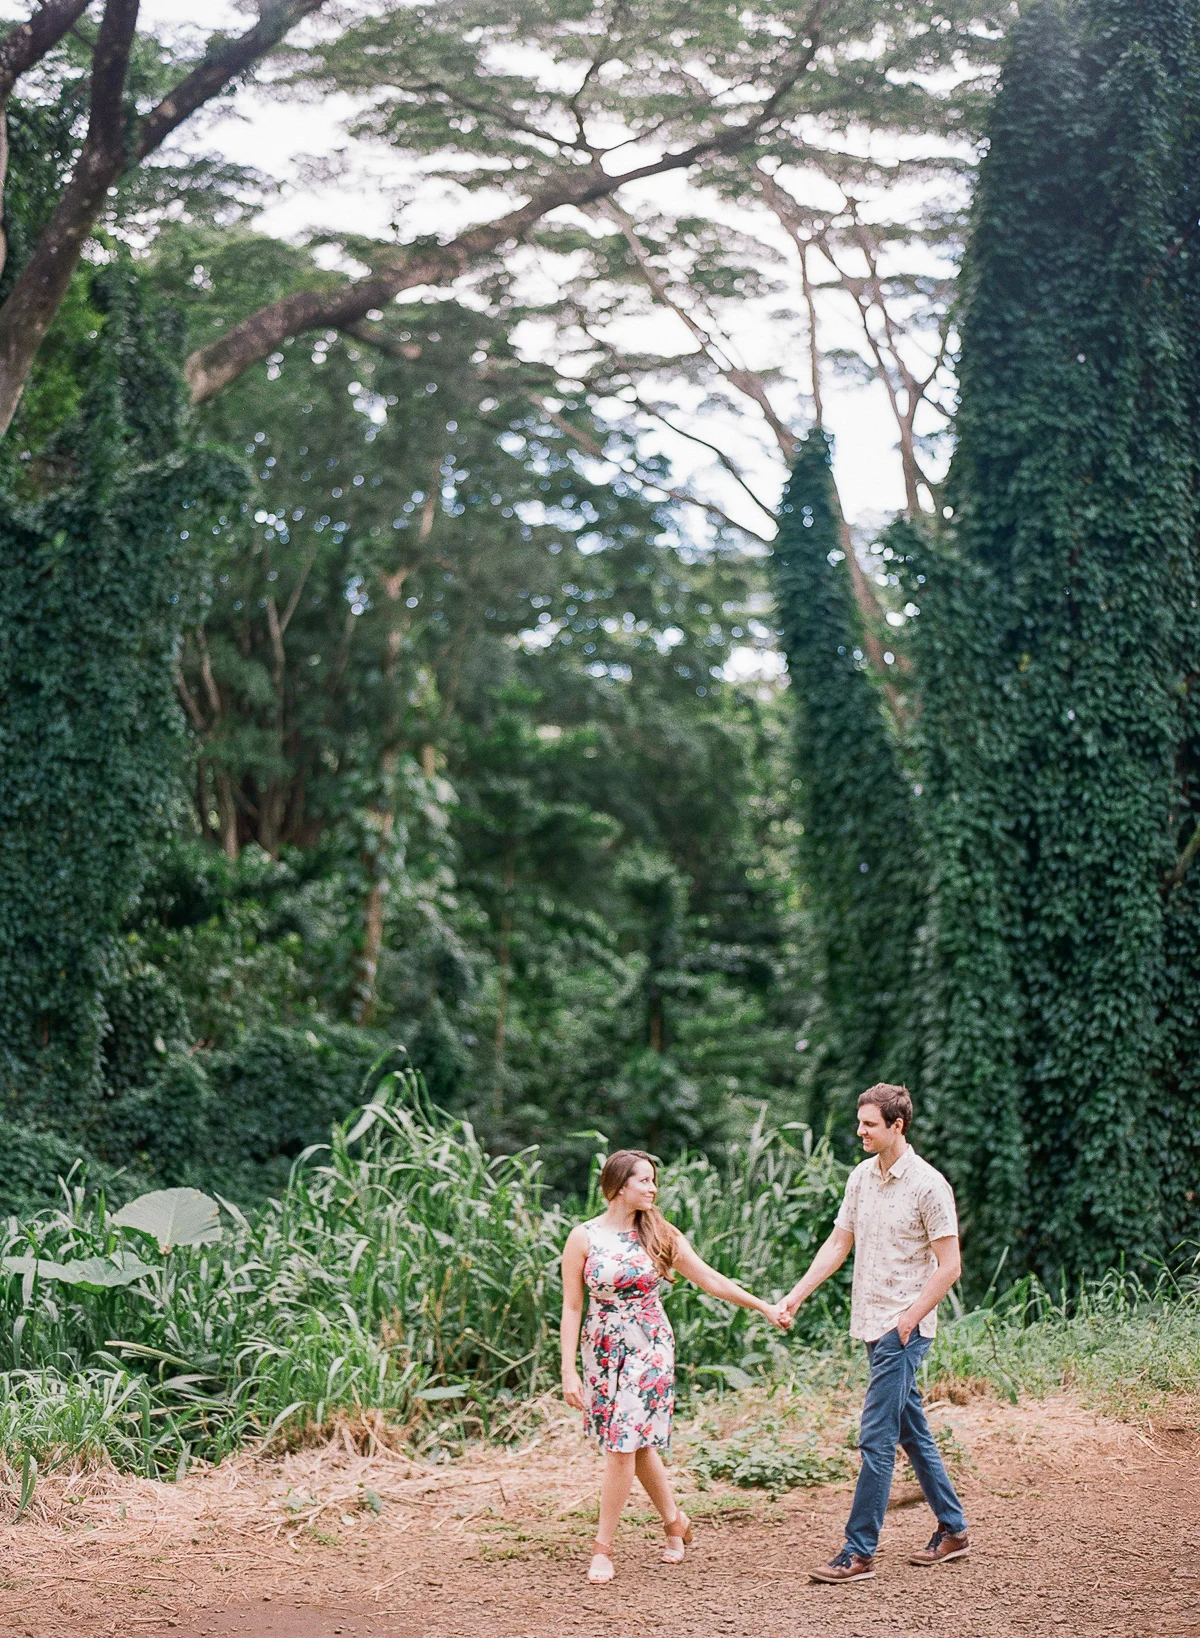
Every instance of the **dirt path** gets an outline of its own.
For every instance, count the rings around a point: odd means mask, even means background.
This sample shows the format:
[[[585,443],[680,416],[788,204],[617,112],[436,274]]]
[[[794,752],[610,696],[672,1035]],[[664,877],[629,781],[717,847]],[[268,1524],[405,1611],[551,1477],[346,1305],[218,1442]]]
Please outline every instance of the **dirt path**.
[[[411,1638],[641,1638],[879,1638],[932,1632],[955,1638],[1021,1638],[1034,1634],[1200,1638],[1200,1407],[1186,1405],[1140,1429],[1111,1423],[1061,1399],[1015,1408],[980,1401],[937,1413],[956,1451],[977,1547],[969,1560],[930,1573],[907,1566],[905,1552],[928,1535],[929,1519],[909,1485],[896,1487],[876,1581],[842,1589],[813,1586],[804,1571],[839,1545],[849,1486],[795,1491],[774,1502],[760,1493],[687,1487],[687,1505],[700,1522],[696,1545],[682,1569],[662,1567],[648,1517],[622,1527],[617,1583],[593,1589],[583,1581],[598,1466],[566,1424],[551,1430],[525,1452],[493,1453],[445,1468],[419,1467],[390,1454],[352,1455],[350,1442],[270,1463],[241,1461],[169,1486],[102,1475],[57,1477],[42,1488],[33,1517],[1,1530],[0,1632],[7,1638]]]

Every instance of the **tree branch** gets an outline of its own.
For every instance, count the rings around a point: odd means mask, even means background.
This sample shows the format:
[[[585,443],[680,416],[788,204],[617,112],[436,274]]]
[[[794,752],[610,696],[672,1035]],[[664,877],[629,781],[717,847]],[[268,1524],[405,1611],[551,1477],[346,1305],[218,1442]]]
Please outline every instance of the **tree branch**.
[[[81,155],[58,203],[0,313],[0,436],[7,430],[16,411],[28,372],[65,294],[90,231],[127,162],[125,86],[140,0],[107,0],[92,63],[89,129]],[[259,22],[243,35],[211,45],[204,58],[138,126],[133,162],[140,162],[189,116],[269,51],[298,21],[320,9],[327,0],[273,0],[263,5]],[[40,44],[42,56],[86,9],[88,0],[50,0],[34,18],[0,42],[0,93],[6,75],[37,59],[34,51]]]
[[[327,0],[277,0],[276,4],[263,4],[259,22],[244,34],[216,45],[211,42],[204,58],[139,124],[137,154],[139,162],[157,148],[169,134],[273,48],[299,22],[322,8]]]
[[[66,292],[84,244],[108,191],[120,174],[124,160],[125,117],[123,104],[126,77],[138,16],[139,0],[107,0],[92,60],[90,117],[87,135],[78,162],[54,212],[0,312],[0,433],[6,431],[16,410],[27,374]]]
[[[1167,890],[1173,889],[1181,885],[1200,848],[1200,823],[1198,823],[1180,854],[1174,867],[1167,877]]]
[[[810,342],[816,382],[814,342],[816,316],[813,285],[809,277],[807,258],[815,244],[837,276],[837,283],[826,288],[844,288],[853,299],[872,355],[874,373],[884,388],[897,426],[908,513],[914,516],[919,510],[918,486],[923,486],[936,499],[936,489],[917,460],[914,436],[915,417],[944,358],[945,336],[928,378],[919,382],[903,355],[896,323],[886,299],[875,246],[858,216],[856,201],[842,189],[843,197],[853,223],[852,236],[869,269],[866,279],[849,273],[839,264],[830,240],[830,217],[806,210],[772,175],[758,168],[755,178],[765,201],[792,240],[800,257],[802,286],[809,316]],[[888,356],[868,322],[872,306],[879,309]],[[903,407],[888,362],[890,357],[907,399]]]
[[[646,414],[657,420],[671,432],[699,445],[715,455],[720,465],[735,481],[757,508],[768,517],[774,518],[774,511],[750,487],[742,473],[725,451],[697,433],[674,422],[662,406],[644,399],[635,389],[635,404]]]
[[[633,474],[644,488],[656,490],[669,499],[698,508],[726,526],[734,528],[765,546],[771,546],[769,539],[735,519],[722,508],[680,489],[665,485],[654,478],[639,471]],[[548,419],[571,439],[583,453],[594,459],[608,462],[612,460],[601,443],[576,427],[562,414],[549,408],[543,398],[532,394],[533,399]]]
[[[0,432],[7,430],[17,406],[27,373],[67,289],[87,235],[109,188],[121,172],[124,154],[124,86],[138,17],[139,0],[107,0],[92,60],[89,126],[83,148],[70,180],[50,220],[0,312]]]
[[[796,435],[776,414],[759,376],[735,364],[687,308],[675,300],[664,277],[651,261],[631,220],[612,199],[605,201],[605,212],[620,228],[653,295],[681,320],[724,378],[759,407],[778,443],[785,460],[790,461],[795,451]]]
[[[175,686],[194,730],[202,738],[208,728],[199,704],[188,688],[181,667],[177,664],[174,673]]]
[[[825,0],[819,0],[804,30],[808,41],[755,117],[621,174],[608,175],[598,161],[566,167],[533,193],[526,203],[495,220],[468,230],[443,245],[412,246],[393,266],[333,292],[299,292],[266,305],[186,361],[185,372],[195,402],[205,402],[292,335],[314,328],[345,328],[404,292],[422,285],[444,285],[502,247],[521,241],[546,214],[564,205],[583,207],[607,197],[630,183],[691,168],[702,160],[739,151],[777,118],[784,103],[817,51],[817,22]]]
[[[7,256],[7,241],[3,229],[3,197],[7,179],[8,149],[6,105],[16,80],[31,67],[43,58],[74,24],[90,4],[90,0],[45,0],[35,15],[9,32],[0,42],[0,273],[5,267]]]
[[[47,54],[79,19],[92,0],[43,0],[35,14],[26,21],[12,29],[0,42],[0,102],[7,99],[17,79]]]
[[[214,677],[205,629],[202,625],[196,628],[196,639],[201,658],[200,671],[211,710],[215,719],[222,715],[222,704],[218,687]]]
[[[626,359],[607,341],[586,325],[580,325],[584,332],[595,345],[620,372],[630,379],[634,406],[645,414],[658,421],[674,434],[697,444],[711,452],[725,471],[730,475],[756,507],[767,517],[774,520],[773,509],[752,490],[741,471],[725,450],[686,427],[675,424],[664,407],[644,399],[632,381],[634,371]]]
[[[701,509],[721,523],[734,528],[765,546],[772,544],[769,538],[735,519],[723,509],[684,490],[667,486],[640,469],[631,474],[645,488],[652,489],[672,500]],[[576,426],[564,415],[549,408],[547,399],[536,391],[528,395],[549,421],[566,434],[585,455],[607,463],[613,460],[600,442]],[[386,354],[408,358],[410,354],[404,351],[406,344],[396,344],[385,335],[376,335],[366,326],[355,324],[345,327],[345,333]],[[749,497],[769,517],[770,511],[747,487],[735,470],[731,469]],[[695,439],[720,456],[721,452],[701,439]],[[684,437],[694,436],[682,431]],[[422,539],[428,531],[423,528]]]
[[[282,617],[279,623],[281,635],[285,635],[297,607],[309,574],[318,554],[318,546],[314,544],[307,555]]]
[[[800,247],[800,257],[802,288],[808,321],[809,357],[815,424],[818,429],[823,428],[824,418],[822,384],[822,362],[819,343],[817,316],[814,292],[808,269],[808,255],[810,247],[807,243]]]

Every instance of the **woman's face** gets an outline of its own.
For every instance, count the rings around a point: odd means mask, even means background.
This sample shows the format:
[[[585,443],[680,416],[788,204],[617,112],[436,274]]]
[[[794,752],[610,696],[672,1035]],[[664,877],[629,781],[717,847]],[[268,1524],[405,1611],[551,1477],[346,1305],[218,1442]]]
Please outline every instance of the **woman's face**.
[[[617,1196],[622,1203],[633,1210],[649,1210],[654,1206],[658,1190],[654,1169],[649,1161],[639,1160]]]

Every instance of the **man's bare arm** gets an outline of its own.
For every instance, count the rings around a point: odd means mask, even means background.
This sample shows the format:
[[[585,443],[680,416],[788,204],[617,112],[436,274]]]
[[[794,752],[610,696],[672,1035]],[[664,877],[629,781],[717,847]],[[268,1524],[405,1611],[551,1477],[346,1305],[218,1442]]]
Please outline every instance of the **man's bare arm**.
[[[851,1231],[835,1227],[818,1251],[805,1274],[783,1301],[782,1307],[792,1316],[814,1291],[842,1266],[854,1245],[854,1236]]]
[[[930,1277],[915,1300],[898,1319],[897,1327],[902,1343],[906,1346],[913,1331],[924,1317],[933,1310],[961,1276],[961,1258],[958,1236],[947,1236],[932,1241],[931,1245],[939,1267]]]

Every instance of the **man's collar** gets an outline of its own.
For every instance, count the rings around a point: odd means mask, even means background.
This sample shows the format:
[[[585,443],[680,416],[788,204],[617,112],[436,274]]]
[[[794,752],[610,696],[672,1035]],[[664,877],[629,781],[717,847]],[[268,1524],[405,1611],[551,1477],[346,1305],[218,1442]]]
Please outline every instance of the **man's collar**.
[[[877,1170],[883,1182],[893,1177],[903,1177],[910,1163],[914,1153],[911,1144],[907,1144],[901,1154],[884,1177],[879,1155],[875,1157]]]

